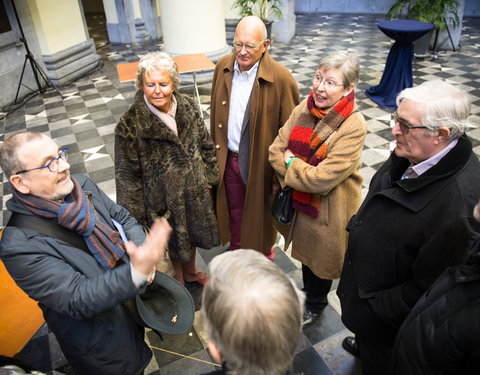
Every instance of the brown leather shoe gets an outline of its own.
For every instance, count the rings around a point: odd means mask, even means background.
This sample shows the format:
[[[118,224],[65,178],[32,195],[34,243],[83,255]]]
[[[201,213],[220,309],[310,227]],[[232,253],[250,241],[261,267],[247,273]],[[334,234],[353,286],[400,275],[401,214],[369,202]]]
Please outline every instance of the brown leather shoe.
[[[355,339],[355,338],[356,337],[348,336],[344,338],[342,342],[342,346],[345,350],[351,354],[356,357],[360,357],[360,354],[359,347]]]

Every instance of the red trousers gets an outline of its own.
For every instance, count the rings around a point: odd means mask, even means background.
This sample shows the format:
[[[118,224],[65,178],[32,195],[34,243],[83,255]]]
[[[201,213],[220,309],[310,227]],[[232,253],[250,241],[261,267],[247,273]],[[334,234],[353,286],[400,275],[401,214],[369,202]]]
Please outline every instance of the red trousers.
[[[241,178],[239,166],[238,157],[231,152],[228,153],[224,177],[226,191],[227,201],[229,209],[230,225],[231,238],[230,239],[230,245],[229,249],[233,250],[241,248],[240,240],[241,236],[241,225],[245,200],[246,190],[246,186]]]
[[[229,250],[241,249],[241,226],[246,193],[246,186],[242,179],[239,167],[238,156],[232,152],[228,153],[224,177],[228,208],[229,206],[230,228],[231,236]],[[274,247],[267,249],[256,249],[263,252],[272,261],[275,255]]]

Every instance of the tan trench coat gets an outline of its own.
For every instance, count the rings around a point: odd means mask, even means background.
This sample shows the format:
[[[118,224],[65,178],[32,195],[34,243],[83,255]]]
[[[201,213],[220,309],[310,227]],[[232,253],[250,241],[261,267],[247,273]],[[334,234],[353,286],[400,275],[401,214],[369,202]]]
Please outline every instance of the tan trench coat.
[[[295,108],[286,124],[280,130],[278,135],[269,150],[269,159],[279,178],[282,185],[288,185],[299,191],[309,192],[321,195],[320,212],[315,219],[298,210],[286,241],[286,248],[292,241],[292,256],[307,266],[319,277],[325,279],[332,279],[339,278],[343,264],[348,238],[346,228],[349,219],[357,210],[361,202],[361,188],[363,179],[359,171],[361,164],[361,156],[367,131],[367,127],[363,115],[357,112],[345,120],[337,130],[330,135],[326,142],[328,146],[326,159],[316,166],[312,166],[299,159],[294,159],[287,171],[283,155],[288,146],[288,140],[293,127],[297,125],[300,113],[309,113],[306,99],[299,106]]]
[[[267,50],[260,61],[256,79],[254,83],[250,108],[250,151],[248,179],[241,234],[241,246],[264,252],[274,244],[276,237],[276,232],[273,227],[273,220],[270,210],[273,197],[272,192],[272,186],[274,179],[274,172],[268,161],[268,149],[278,133],[279,129],[287,120],[291,112],[299,102],[299,94],[298,87],[291,73],[284,67],[270,57]],[[235,57],[231,54],[220,59],[216,66],[212,86],[210,132],[216,147],[216,156],[218,161],[220,175],[216,198],[216,209],[220,235],[223,245],[230,240],[229,212],[224,181],[224,175],[228,149],[228,124],[229,106]]]

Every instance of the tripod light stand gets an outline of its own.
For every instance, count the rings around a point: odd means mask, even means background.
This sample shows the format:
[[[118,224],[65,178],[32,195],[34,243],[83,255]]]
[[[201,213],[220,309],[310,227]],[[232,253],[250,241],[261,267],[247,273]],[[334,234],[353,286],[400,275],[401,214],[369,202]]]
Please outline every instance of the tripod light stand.
[[[16,93],[15,99],[14,103],[17,104],[17,101],[20,89],[22,85],[30,90],[30,91],[35,92],[35,91],[26,85],[22,83],[24,76],[26,67],[28,61],[31,67],[36,84],[37,84],[38,92],[42,93],[46,91],[46,89],[53,86],[49,81],[46,75],[36,61],[33,55],[30,50],[21,25],[15,4],[14,5],[14,0],[11,0],[12,7],[14,11],[15,16],[21,35],[20,41],[23,43],[26,52],[22,70]],[[43,87],[39,79],[42,78],[45,84]]]

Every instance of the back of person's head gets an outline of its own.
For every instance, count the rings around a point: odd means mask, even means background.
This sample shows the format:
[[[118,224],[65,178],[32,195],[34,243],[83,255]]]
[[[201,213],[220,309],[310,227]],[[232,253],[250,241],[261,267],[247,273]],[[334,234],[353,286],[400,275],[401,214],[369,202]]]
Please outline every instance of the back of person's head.
[[[358,82],[359,78],[360,70],[360,64],[358,56],[353,54],[349,54],[342,52],[335,52],[328,55],[321,60],[317,69],[317,70],[330,69],[340,70],[342,72],[344,79],[344,88],[348,88],[352,84],[356,86]]]
[[[24,168],[21,162],[18,157],[17,151],[24,143],[41,138],[46,137],[45,135],[39,132],[27,131],[22,131],[14,134],[7,139],[3,143],[0,147],[0,165],[4,173],[7,178],[19,171],[20,171]]]
[[[137,70],[136,81],[136,88],[142,91],[145,79],[145,74],[149,73],[152,71],[165,71],[169,74],[172,81],[174,90],[178,89],[180,82],[180,76],[178,72],[178,68],[176,63],[172,56],[165,52],[151,52],[145,55],[140,59]]]
[[[210,264],[210,279],[204,288],[202,312],[209,340],[220,353],[228,368],[236,375],[283,375],[290,369],[300,336],[303,312],[303,295],[281,269],[259,252],[252,250],[236,250],[216,256]]]
[[[467,93],[455,86],[442,80],[438,79],[424,82],[415,87],[405,89],[396,97],[397,107],[405,99],[418,103],[423,107],[422,114],[422,125],[427,127],[432,130],[442,127],[446,127],[450,129],[450,139],[454,139],[458,138],[466,131],[469,126],[468,118],[470,111],[470,100]]]

